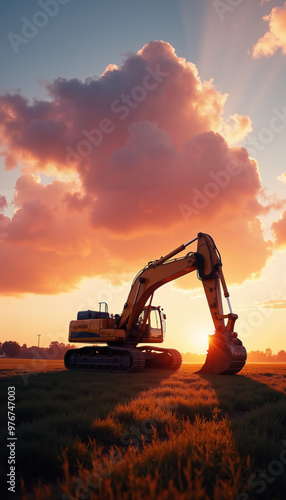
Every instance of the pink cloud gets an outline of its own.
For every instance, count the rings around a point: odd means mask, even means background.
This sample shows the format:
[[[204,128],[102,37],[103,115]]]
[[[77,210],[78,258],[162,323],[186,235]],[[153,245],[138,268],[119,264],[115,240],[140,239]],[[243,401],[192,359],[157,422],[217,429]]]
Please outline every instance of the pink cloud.
[[[244,148],[232,147],[233,142],[248,133],[251,127],[249,118],[236,115],[225,119],[223,113],[226,96],[216,89],[213,82],[201,82],[195,65],[177,56],[170,44],[162,42],[150,42],[136,54],[128,54],[120,68],[110,65],[100,78],[85,81],[58,79],[49,85],[50,101],[35,101],[30,103],[21,95],[0,95],[0,139],[8,168],[22,161],[25,168],[15,187],[15,213],[13,217],[0,219],[0,262],[2,276],[0,293],[56,293],[74,288],[83,277],[99,276],[120,278],[124,273],[135,272],[150,260],[155,259],[202,231],[212,234],[222,251],[229,279],[238,282],[259,274],[271,252],[271,243],[263,239],[260,216],[271,209],[273,202],[267,199],[264,206],[257,199],[263,193],[257,165]],[[51,172],[58,178],[46,186],[41,183],[39,174]],[[65,181],[63,175],[68,173],[73,180]]]
[[[274,233],[276,246],[281,248],[285,248],[286,246],[286,211],[284,211],[281,215],[279,220],[272,223],[272,229]]]
[[[3,211],[8,206],[6,198],[2,195],[0,195],[0,211]]]
[[[286,183],[286,172],[284,172],[279,176],[276,178],[281,182]]]
[[[275,7],[271,10],[270,14],[262,18],[269,24],[269,28],[267,32],[262,36],[254,46],[252,52],[254,58],[257,58],[265,56],[268,57],[273,55],[277,50],[281,49],[282,53],[286,55],[286,3],[285,1],[283,7]]]
[[[250,118],[236,113],[228,118],[230,119],[225,120],[220,131],[223,135],[230,145],[234,145],[244,140],[247,135],[252,131],[252,126]]]
[[[77,186],[73,183],[56,181],[44,187],[34,175],[26,174],[18,179],[16,186],[15,204],[19,207],[12,218],[0,216],[0,257],[2,278],[3,282],[0,286],[1,292],[5,294],[20,294],[28,292],[39,293],[57,293],[74,288],[83,277],[93,275],[100,275],[102,266],[106,265],[107,260],[110,256],[107,250],[99,246],[95,235],[88,227],[88,216],[80,210],[74,210],[67,201],[67,196],[73,199]],[[109,271],[113,269],[111,264]]]
[[[35,101],[30,103],[21,95],[3,95],[0,100],[1,135],[3,143],[7,144],[6,150],[2,153],[6,155],[8,167],[14,166],[16,159],[34,166],[36,171],[46,169],[53,163],[60,170],[67,168],[76,169],[78,165],[69,160],[68,153],[70,149],[80,155],[81,169],[96,159],[101,160],[108,156],[111,149],[121,146],[128,136],[128,128],[132,123],[146,120],[157,122],[159,127],[169,134],[177,145],[181,144],[193,134],[216,129],[221,126],[223,105],[227,97],[220,93],[211,82],[202,83],[194,65],[176,56],[172,47],[165,42],[151,42],[138,53],[127,56],[120,69],[107,70],[100,79],[86,81],[58,79],[51,83],[48,88],[52,102]],[[87,143],[90,142],[90,154]]]

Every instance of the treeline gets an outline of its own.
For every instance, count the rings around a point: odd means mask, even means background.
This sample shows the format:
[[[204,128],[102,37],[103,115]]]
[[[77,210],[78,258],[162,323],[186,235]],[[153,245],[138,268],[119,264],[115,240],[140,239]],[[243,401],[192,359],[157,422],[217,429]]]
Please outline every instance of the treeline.
[[[7,341],[2,344],[0,341],[0,355],[11,358],[34,359],[34,358],[51,359],[63,359],[65,352],[69,349],[75,348],[75,346],[68,344],[60,343],[57,341],[52,341],[48,347],[42,347],[34,346],[28,347],[26,343],[21,346],[18,342],[12,341]]]
[[[269,347],[265,352],[257,350],[258,351],[252,351],[248,352],[247,357],[247,362],[286,362],[286,354],[285,350],[280,350],[277,354],[273,354],[271,349]],[[205,359],[205,355],[193,354],[189,352],[182,355],[183,362],[203,362]]]
[[[247,361],[252,362],[286,362],[286,354],[285,350],[282,350],[275,354],[272,353],[271,349],[266,349],[266,351],[265,352],[257,350],[258,351],[250,351],[247,356]]]
[[[7,341],[2,344],[0,341],[0,356],[4,356],[13,358],[32,359],[36,358],[51,359],[63,359],[65,353],[68,349],[72,349],[76,347],[75,345],[60,343],[57,341],[52,341],[48,347],[42,347],[34,346],[28,347],[26,343],[21,346],[18,342],[12,341]],[[280,350],[277,354],[273,354],[271,349],[269,347],[265,352],[257,350],[248,352],[247,357],[247,362],[286,362],[286,354],[285,350]],[[188,353],[182,354],[183,362],[203,362],[206,356],[199,354],[187,352]]]

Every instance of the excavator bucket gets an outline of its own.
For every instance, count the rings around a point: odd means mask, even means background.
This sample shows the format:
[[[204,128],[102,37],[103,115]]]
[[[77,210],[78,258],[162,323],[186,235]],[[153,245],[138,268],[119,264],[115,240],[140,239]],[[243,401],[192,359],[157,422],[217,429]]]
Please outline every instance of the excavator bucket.
[[[231,338],[227,335],[222,335],[214,333],[216,334],[209,336],[209,347],[206,360],[204,366],[196,373],[205,374],[234,374],[239,372],[244,366],[246,361],[247,353],[245,348],[240,340],[236,338]]]

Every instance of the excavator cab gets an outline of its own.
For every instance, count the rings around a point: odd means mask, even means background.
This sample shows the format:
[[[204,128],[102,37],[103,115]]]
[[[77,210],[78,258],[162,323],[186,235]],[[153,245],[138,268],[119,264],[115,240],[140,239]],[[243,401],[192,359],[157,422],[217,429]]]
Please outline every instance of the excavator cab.
[[[163,309],[160,307],[151,306],[151,307],[148,306],[143,309],[138,319],[138,327],[140,332],[142,332],[142,336],[139,342],[156,343],[163,343],[166,329],[166,316],[163,312]]]

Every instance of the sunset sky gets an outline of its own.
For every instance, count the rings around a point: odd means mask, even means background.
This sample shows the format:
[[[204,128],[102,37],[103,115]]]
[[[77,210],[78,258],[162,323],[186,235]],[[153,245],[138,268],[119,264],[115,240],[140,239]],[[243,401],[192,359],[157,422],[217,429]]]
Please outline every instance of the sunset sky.
[[[239,316],[235,329],[248,350],[285,349],[286,289],[286,154],[286,2],[275,0],[207,0],[105,1],[83,0],[12,1],[1,4],[0,153],[0,278],[1,341],[10,340],[35,346],[41,333],[41,347],[55,340],[67,343],[68,324],[78,310],[97,309],[98,301],[108,301],[110,313],[121,313],[134,275],[147,264],[194,238],[199,231],[211,234],[220,250],[233,309]],[[201,284],[193,274],[156,291],[153,304],[163,306],[167,317],[165,346],[203,354],[207,347],[207,335],[213,333],[213,325]],[[196,250],[195,244],[187,250]]]

